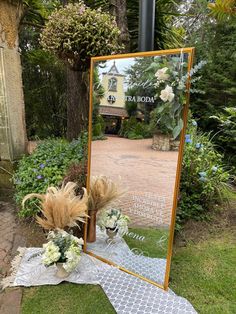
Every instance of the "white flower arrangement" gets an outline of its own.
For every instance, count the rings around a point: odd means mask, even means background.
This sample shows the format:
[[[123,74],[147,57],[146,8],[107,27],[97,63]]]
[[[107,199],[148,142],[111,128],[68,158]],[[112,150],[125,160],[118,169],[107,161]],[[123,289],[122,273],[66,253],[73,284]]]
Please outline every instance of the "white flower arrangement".
[[[104,211],[100,214],[100,215],[98,219],[98,225],[102,231],[106,230],[107,229],[113,230],[114,232],[118,232],[119,235],[122,236],[128,232],[128,224],[130,221],[129,217],[126,215],[122,214],[120,210],[118,209],[109,209]]]
[[[175,96],[173,92],[173,88],[171,86],[167,85],[161,92],[160,97],[164,102],[168,102],[166,101],[172,102],[172,100],[173,100]]]
[[[81,237],[80,239],[70,234],[63,230],[57,229],[58,230],[49,232],[48,236],[49,242],[43,245],[43,250],[42,261],[45,266],[50,266],[56,263],[63,263],[63,268],[68,272],[72,272],[76,267],[80,261],[81,255],[82,245],[85,243]]]
[[[158,81],[164,81],[168,80],[170,76],[167,72],[168,72],[168,67],[163,67],[165,68],[162,68],[156,71],[155,76],[156,76]]]

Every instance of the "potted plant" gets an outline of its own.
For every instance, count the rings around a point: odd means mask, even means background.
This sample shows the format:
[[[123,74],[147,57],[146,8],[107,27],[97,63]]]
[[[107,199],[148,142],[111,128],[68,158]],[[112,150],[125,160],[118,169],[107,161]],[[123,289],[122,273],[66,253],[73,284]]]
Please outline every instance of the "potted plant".
[[[110,205],[119,197],[124,193],[119,189],[118,185],[113,182],[112,180],[105,176],[95,176],[91,177],[89,193],[88,200],[88,207],[89,219],[87,237],[87,242],[94,242],[96,239],[96,217],[98,212],[106,208]]]
[[[56,264],[58,268],[57,276],[61,278],[67,277],[76,267],[80,261],[82,246],[84,242],[82,238],[78,238],[67,232],[65,230],[72,232],[72,228],[78,225],[79,222],[84,222],[84,218],[87,217],[87,204],[88,200],[86,188],[82,188],[84,192],[83,196],[77,196],[76,191],[78,188],[77,183],[69,182],[64,184],[60,188],[54,187],[48,187],[45,194],[32,193],[25,196],[22,202],[22,206],[24,207],[26,201],[32,198],[38,198],[40,201],[40,206],[41,214],[35,217],[39,225],[44,229],[49,231],[47,238],[49,241],[43,245],[42,261],[45,266],[49,266]]]
[[[36,220],[40,226],[44,229],[49,230],[61,229],[62,230],[67,230],[67,231],[76,226],[78,226],[78,222],[85,222],[85,217],[87,217],[87,205],[88,201],[87,192],[85,188],[83,188],[84,193],[83,196],[79,195],[76,195],[77,184],[72,182],[67,182],[69,183],[63,184],[61,188],[50,186],[52,187],[48,187],[45,194],[32,193],[25,196],[22,202],[23,209],[27,200],[34,198],[38,198],[40,201],[40,215],[36,215]]]
[[[56,264],[57,270],[56,276],[60,278],[65,278],[70,275],[70,273],[74,271],[78,264],[81,258],[81,254],[82,246],[85,243],[81,237],[80,239],[70,234],[63,230],[57,229],[54,231],[50,231],[47,237],[49,241],[45,244],[43,246],[42,260],[43,264],[47,267]]]
[[[122,237],[122,236],[128,232],[128,224],[130,221],[129,217],[126,215],[122,214],[121,210],[113,208],[106,210],[101,213],[98,220],[98,225],[102,231],[106,230],[106,233],[108,236],[107,242],[113,242],[114,237],[118,234]]]

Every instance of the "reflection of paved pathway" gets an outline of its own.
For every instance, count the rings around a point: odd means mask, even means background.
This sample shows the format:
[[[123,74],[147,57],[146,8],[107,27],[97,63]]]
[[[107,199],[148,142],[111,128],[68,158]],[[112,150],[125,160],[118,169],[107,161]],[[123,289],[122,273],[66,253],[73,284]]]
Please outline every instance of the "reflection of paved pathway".
[[[145,225],[150,226],[165,225],[169,225],[170,221],[170,216],[173,198],[173,194],[176,171],[178,152],[158,152],[151,149],[151,139],[139,140],[131,140],[115,137],[109,137],[106,141],[96,141],[92,143],[92,156],[91,175],[95,175],[102,174],[110,177],[116,181],[120,180],[122,184],[128,191],[123,201],[123,206],[125,211],[131,218],[134,225]]]

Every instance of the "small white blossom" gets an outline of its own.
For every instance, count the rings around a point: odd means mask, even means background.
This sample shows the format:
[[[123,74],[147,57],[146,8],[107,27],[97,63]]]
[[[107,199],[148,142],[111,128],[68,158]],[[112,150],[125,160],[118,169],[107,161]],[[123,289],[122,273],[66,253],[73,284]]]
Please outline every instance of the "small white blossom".
[[[59,247],[55,245],[52,241],[49,241],[49,242],[43,245],[44,252],[43,254],[42,261],[44,265],[48,266],[56,262],[60,259],[61,254],[59,250]]]
[[[161,91],[160,98],[165,102],[169,101],[170,102],[174,99],[175,95],[174,96],[173,90],[171,86],[167,85],[164,90]]]
[[[168,70],[168,68],[166,67],[163,68],[156,71],[158,72],[155,73],[155,77],[156,76],[158,81],[164,81],[169,79],[170,75],[166,73]]]
[[[101,213],[98,220],[98,224],[102,231],[103,231],[107,228],[111,229],[115,229],[121,236],[128,232],[128,223],[130,220],[128,216],[122,214],[120,210],[114,209],[110,209]]]

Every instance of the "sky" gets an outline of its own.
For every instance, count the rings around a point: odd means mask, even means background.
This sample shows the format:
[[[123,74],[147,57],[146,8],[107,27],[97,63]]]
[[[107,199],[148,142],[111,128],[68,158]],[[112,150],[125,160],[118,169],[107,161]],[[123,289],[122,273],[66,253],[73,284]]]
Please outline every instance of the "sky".
[[[105,68],[100,68],[99,66],[99,73],[100,75],[105,72],[106,72],[110,69],[114,62],[115,61],[116,66],[120,74],[125,74],[125,69],[129,67],[134,64],[135,60],[135,58],[123,58],[121,59],[113,59],[107,60]]]

